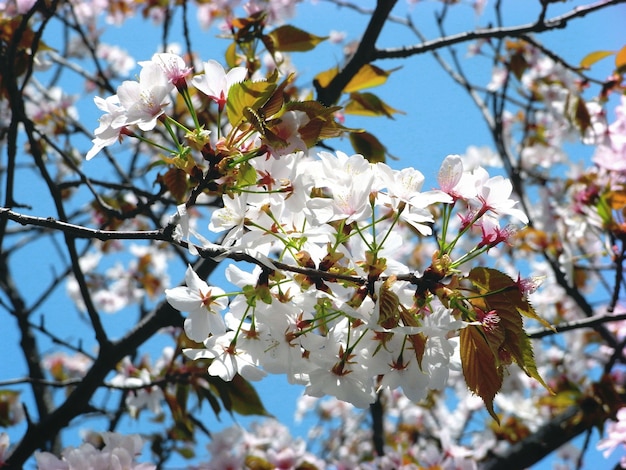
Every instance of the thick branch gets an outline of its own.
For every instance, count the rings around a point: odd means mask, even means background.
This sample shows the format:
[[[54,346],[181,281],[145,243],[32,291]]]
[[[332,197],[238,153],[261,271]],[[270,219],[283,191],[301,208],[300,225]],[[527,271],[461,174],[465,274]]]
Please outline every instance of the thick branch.
[[[318,101],[327,106],[331,106],[337,102],[343,90],[350,81],[359,71],[363,66],[375,60],[376,50],[376,43],[379,36],[390,12],[398,0],[378,0],[377,5],[372,15],[369,23],[362,38],[357,50],[345,66],[333,79],[326,87],[322,87],[316,82],[315,84]]]
[[[165,301],[152,312],[148,315],[130,332],[118,341],[109,343],[108,348],[100,350],[96,360],[80,384],[72,391],[63,404],[51,413],[47,418],[36,424],[31,424],[21,441],[6,462],[7,468],[21,468],[34,451],[41,447],[48,437],[55,435],[75,418],[89,409],[89,402],[98,388],[102,386],[106,377],[125,356],[132,354],[161,328],[172,326],[182,327],[182,315]],[[200,261],[195,267],[196,272],[203,278],[208,277],[217,265],[216,261],[204,259]]]
[[[140,240],[156,240],[165,241],[171,238],[165,230],[135,231],[126,231],[104,230],[94,229],[58,220],[51,217],[46,218],[26,215],[13,211],[7,208],[0,208],[0,220],[7,219],[12,220],[24,226],[29,225],[42,227],[60,231],[75,238],[97,239],[102,241],[127,239]]]
[[[600,418],[602,422],[609,417],[598,403],[590,399],[578,406],[571,407],[561,414],[555,417],[533,434],[511,446],[505,453],[491,456],[479,466],[479,470],[508,470],[520,468],[527,468],[538,462],[559,447],[596,425]]]

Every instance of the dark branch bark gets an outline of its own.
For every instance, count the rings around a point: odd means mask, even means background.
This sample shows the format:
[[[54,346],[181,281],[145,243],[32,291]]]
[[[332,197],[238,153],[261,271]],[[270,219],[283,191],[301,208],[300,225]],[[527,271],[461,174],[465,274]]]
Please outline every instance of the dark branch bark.
[[[103,383],[106,377],[125,356],[132,354],[161,328],[172,326],[182,327],[182,318],[181,314],[164,301],[152,312],[148,315],[131,331],[118,341],[109,343],[108,347],[99,351],[98,357],[83,380],[71,393],[62,405],[38,423],[30,425],[22,439],[6,462],[6,468],[21,468],[34,452],[41,447],[48,437],[55,435],[75,418],[90,409],[89,403],[94,394]],[[217,266],[217,262],[210,260],[201,260],[194,268],[201,278],[207,278]]]
[[[476,31],[465,32],[440,38],[409,47],[391,48],[373,51],[372,60],[382,59],[403,58],[425,53],[462,43],[482,39],[494,39],[510,37],[517,37],[549,30],[565,28],[570,21],[577,18],[581,18],[595,11],[626,2],[626,0],[608,0],[577,8],[563,15],[542,21],[518,26],[487,28]]]
[[[588,400],[579,406],[573,406],[554,418],[549,422],[527,438],[520,441],[511,446],[505,453],[491,456],[479,466],[479,470],[506,470],[527,468],[536,463],[561,446],[610,417],[605,410],[592,400]]]
[[[344,88],[363,66],[370,63],[375,60],[376,48],[376,43],[389,14],[397,2],[397,0],[379,0],[359,45],[355,53],[345,66],[333,79],[326,87],[321,87],[318,82],[314,83],[316,88],[318,101],[327,106],[335,104],[339,99]]]

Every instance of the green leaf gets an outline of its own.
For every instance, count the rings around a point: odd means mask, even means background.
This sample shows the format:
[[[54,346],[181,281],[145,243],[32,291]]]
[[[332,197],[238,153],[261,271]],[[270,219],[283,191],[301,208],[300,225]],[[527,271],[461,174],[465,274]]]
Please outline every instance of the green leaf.
[[[246,80],[240,83],[236,83],[231,86],[229,90],[226,109],[229,121],[233,127],[239,126],[242,122],[246,121],[246,115],[250,113],[250,110],[255,113],[268,101],[276,89],[277,86],[275,81],[268,80],[262,81],[256,81]]]
[[[586,55],[580,62],[580,67],[585,69],[589,69],[592,65],[601,60],[611,55],[613,55],[616,53],[613,51],[595,51]]]
[[[373,135],[364,131],[365,132],[351,133],[349,137],[352,145],[356,152],[362,155],[371,163],[385,162],[386,158],[386,147]]]
[[[267,35],[271,40],[271,47],[270,54],[275,51],[292,52],[301,52],[311,50],[328,37],[320,37],[309,33],[293,26],[285,25],[275,29]]]
[[[355,92],[350,94],[350,100],[345,107],[345,112],[349,114],[368,116],[385,116],[393,119],[393,114],[399,113],[404,114],[404,112],[395,109],[388,105],[375,95],[371,93],[359,93]]]
[[[257,173],[255,168],[249,163],[245,162],[240,165],[239,168],[237,182],[238,187],[245,187],[256,186],[257,180]]]
[[[470,325],[460,331],[460,350],[463,372],[467,386],[474,393],[482,398],[488,411],[493,418],[499,423],[499,420],[493,408],[493,400],[496,394],[501,389],[503,378],[503,370],[488,343],[480,327],[474,325]]]
[[[531,342],[527,335],[523,334],[521,338],[521,342],[523,358],[523,363],[517,362],[517,363],[527,375],[533,378],[539,382],[545,389],[552,393],[553,393],[551,389],[545,382],[540,375],[537,369],[532,348]]]

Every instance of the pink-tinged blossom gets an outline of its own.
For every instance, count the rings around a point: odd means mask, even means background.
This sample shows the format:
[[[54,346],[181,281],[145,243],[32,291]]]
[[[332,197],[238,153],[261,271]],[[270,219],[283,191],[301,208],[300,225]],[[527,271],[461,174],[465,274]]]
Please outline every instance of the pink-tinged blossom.
[[[115,433],[107,432],[102,434],[102,438],[105,444],[101,451],[88,443],[83,443],[79,448],[69,447],[63,450],[60,458],[48,452],[35,452],[38,470],[71,470],[75,469],[108,470],[120,469],[129,470],[149,470],[156,469],[155,465],[144,463],[140,464],[135,462],[135,457],[141,454],[143,442],[139,435],[122,436]]]
[[[15,9],[17,14],[22,15],[28,13],[35,4],[37,0],[14,0]],[[13,2],[8,2],[11,3]]]
[[[56,352],[47,355],[41,360],[42,367],[49,371],[56,380],[62,380],[82,378],[88,371],[93,361],[85,355],[80,353],[69,355],[63,352]]]
[[[510,245],[510,242],[517,232],[517,230],[513,225],[508,225],[502,229],[492,218],[482,218],[479,224],[482,234],[482,238],[476,247],[480,248],[485,247],[492,248],[503,242]]]
[[[538,276],[527,278],[522,278],[518,273],[518,277],[516,283],[520,292],[524,298],[531,294],[535,292],[544,281],[545,277],[538,277]]]
[[[333,43],[334,44],[339,44],[343,42],[346,38],[348,34],[344,31],[331,30],[329,33],[329,42]]]
[[[169,95],[173,88],[162,68],[154,62],[143,62],[138,82],[134,81],[125,81],[118,87],[117,92],[121,106],[125,109],[126,125],[135,125],[144,131],[152,130],[156,126],[157,120],[164,112],[165,107],[170,103]]]
[[[593,162],[600,167],[608,171],[621,172],[626,172],[626,96],[622,96],[620,105],[615,108],[616,121],[609,126],[606,137],[604,142],[597,147],[593,158]]]
[[[218,104],[218,108],[220,112],[225,108],[229,90],[232,85],[244,81],[247,75],[247,69],[244,67],[234,67],[227,74],[219,62],[214,60],[210,60],[204,63],[204,73],[193,77],[192,82],[193,86],[209,97],[212,100]]]
[[[127,77],[136,65],[135,59],[129,55],[127,51],[117,46],[103,43],[99,43],[97,46],[96,53],[97,57],[107,63],[107,70],[108,74],[117,77]],[[87,2],[78,2],[81,4],[85,4]]]
[[[463,163],[461,157],[458,155],[448,155],[441,164],[437,178],[440,189],[454,198],[461,196],[457,193],[456,188],[460,181],[463,175]]]
[[[140,62],[139,64],[143,66],[153,63],[160,67],[169,82],[180,91],[181,91],[187,88],[187,77],[191,74],[192,70],[179,55],[171,53],[158,53],[153,55],[151,62]]]
[[[616,449],[621,448],[626,453],[626,407],[622,407],[617,412],[616,416],[617,420],[608,423],[605,432],[606,437],[601,440],[597,445],[597,449],[603,451],[604,458],[608,458]],[[626,454],[621,459],[620,464],[622,468],[626,468]]]
[[[381,382],[381,386],[387,387],[391,390],[401,388],[406,397],[417,403],[425,398],[429,389],[430,378],[420,367],[417,361],[415,352],[408,347],[390,363],[391,370],[384,375]]]
[[[504,67],[494,67],[492,71],[492,77],[489,83],[486,88],[488,92],[495,92],[499,90],[503,86],[506,81],[508,77],[508,69]]]
[[[376,397],[372,383],[372,379],[368,378],[366,374],[360,373],[350,369],[347,365],[342,368],[338,364],[331,369],[320,368],[310,372],[309,377],[310,382],[305,391],[306,394],[316,397],[322,397],[328,395],[334,396],[341,400],[352,404],[358,408],[367,408],[370,404],[374,403]]]
[[[319,157],[321,161],[321,171],[313,175],[317,187],[328,188],[333,196],[329,198],[318,197],[308,201],[307,206],[310,215],[320,224],[338,220],[344,220],[346,224],[366,220],[371,216],[372,212],[370,201],[370,193],[372,192],[376,174],[373,166],[362,156],[357,154],[349,157],[341,152],[337,152],[336,157],[328,152],[320,152]]]
[[[193,341],[202,342],[210,335],[221,335],[227,330],[220,312],[227,307],[228,301],[223,290],[218,287],[210,286],[198,276],[192,268],[188,266],[185,277],[186,286],[179,286],[165,291],[167,301],[178,310],[189,313],[184,322],[184,329],[187,336]]]
[[[282,141],[280,145],[276,145],[272,142],[270,142],[273,157],[279,157],[299,151],[306,152],[308,147],[299,134],[299,129],[307,124],[309,119],[306,113],[298,111],[289,111],[280,116],[280,122],[272,128],[272,132]]]

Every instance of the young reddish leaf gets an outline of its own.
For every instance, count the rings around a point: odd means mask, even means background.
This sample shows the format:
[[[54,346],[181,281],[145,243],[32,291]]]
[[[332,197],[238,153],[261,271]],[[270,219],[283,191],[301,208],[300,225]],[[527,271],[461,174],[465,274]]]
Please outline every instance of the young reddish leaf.
[[[364,131],[365,132],[354,133],[350,134],[350,140],[353,147],[356,152],[362,155],[371,163],[385,162],[386,156],[386,147],[373,135]]]
[[[622,189],[617,189],[608,192],[604,198],[612,210],[623,210],[626,206],[626,190]]]
[[[501,389],[503,378],[503,370],[485,338],[484,334],[479,326],[474,325],[470,325],[460,331],[460,352],[463,372],[467,386],[474,393],[482,398],[488,411],[493,418],[498,422],[500,422],[493,408],[493,400],[496,394]]]
[[[393,114],[399,113],[404,114],[404,112],[395,109],[388,105],[375,95],[371,93],[355,93],[350,93],[350,100],[345,107],[345,112],[349,114],[368,116],[385,116],[393,119]]]
[[[524,56],[522,51],[518,51],[512,55],[510,61],[508,65],[509,69],[515,76],[519,80],[521,80],[522,76],[527,69],[528,68],[528,64]]]
[[[301,52],[311,50],[317,46],[321,42],[328,38],[316,36],[293,26],[285,25],[275,29],[267,35],[271,39],[273,51],[296,52]]]
[[[399,325],[399,310],[400,302],[398,296],[390,288],[390,283],[386,280],[380,288],[377,301],[379,312],[378,324],[387,329],[391,329]]]
[[[526,374],[534,378],[545,387],[549,389],[539,374],[537,370],[530,341],[524,330],[521,315],[538,320],[546,327],[552,328],[550,324],[538,316],[527,300],[523,298],[522,294],[513,279],[503,273],[491,268],[478,267],[471,270],[468,277],[472,284],[478,288],[480,294],[484,295],[482,300],[489,311],[494,310],[500,318],[499,327],[505,329],[505,339],[500,349],[504,353],[508,353],[511,357]]]
[[[624,72],[626,69],[626,46],[623,47],[623,48],[618,51],[616,55],[615,60],[616,69],[620,72]]]
[[[371,64],[367,64],[363,66],[344,88],[343,92],[350,93],[358,91],[363,89],[370,88],[381,85],[385,83],[389,75],[397,69],[393,69],[388,71],[383,70]],[[327,87],[330,83],[339,72],[339,68],[336,67],[320,73],[316,75],[315,79],[321,87]]]
[[[591,126],[591,117],[586,105],[586,103],[582,98],[578,97],[574,102],[573,113],[573,122],[577,125],[579,129],[581,134],[584,134],[587,129]]]
[[[589,69],[592,65],[601,60],[611,55],[613,55],[616,53],[613,51],[595,51],[586,55],[580,62],[580,67],[585,69]]]
[[[531,305],[522,295],[516,282],[509,276],[495,269],[478,267],[471,270],[468,277],[472,284],[478,288],[481,294],[490,294],[485,297],[485,302],[490,309],[494,309],[500,313],[497,309],[516,312],[526,317],[531,318],[539,322],[546,328],[553,329],[552,325],[542,318],[536,313]]]
[[[187,191],[187,176],[184,170],[176,168],[171,168],[163,175],[162,180],[174,199],[178,202],[182,202]]]
[[[425,352],[427,339],[425,335],[421,333],[413,334],[407,336],[412,346],[415,353],[416,359],[420,368],[422,368],[422,363],[423,357]]]

